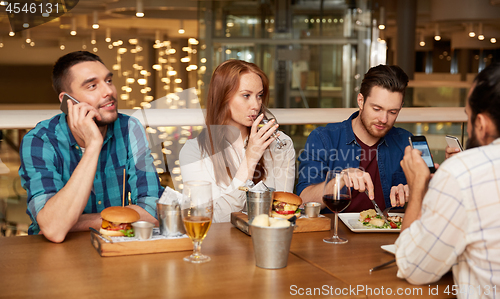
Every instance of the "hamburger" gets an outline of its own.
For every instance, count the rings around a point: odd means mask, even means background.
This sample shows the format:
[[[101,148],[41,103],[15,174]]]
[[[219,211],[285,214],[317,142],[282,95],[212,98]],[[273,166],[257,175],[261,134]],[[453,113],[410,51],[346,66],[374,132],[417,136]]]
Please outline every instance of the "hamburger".
[[[118,206],[113,206],[105,209],[101,212],[102,224],[100,229],[100,233],[104,235],[113,236],[122,236],[126,235],[122,231],[126,232],[132,229],[131,223],[138,221],[140,217],[139,213],[134,210],[130,208]]]
[[[288,219],[295,215],[298,217],[300,216],[300,212],[299,207],[302,203],[302,199],[298,196],[292,193],[286,192],[274,192],[273,194],[272,217],[283,218]]]

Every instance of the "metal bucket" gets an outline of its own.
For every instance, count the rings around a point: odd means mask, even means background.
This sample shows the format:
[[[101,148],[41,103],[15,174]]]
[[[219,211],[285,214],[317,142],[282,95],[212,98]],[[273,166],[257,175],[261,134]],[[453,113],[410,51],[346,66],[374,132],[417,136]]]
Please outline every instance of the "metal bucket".
[[[178,204],[171,205],[163,204],[157,202],[157,213],[159,224],[160,234],[167,237],[176,237],[182,235],[186,233],[182,220],[180,208],[180,205]]]
[[[292,226],[285,228],[263,227],[250,225],[251,236],[253,245],[256,262],[256,266],[267,269],[278,269],[286,267],[287,265],[291,242],[293,234],[294,226]]]
[[[247,198],[247,202],[248,224],[257,216],[261,214],[266,214],[271,217],[272,204],[273,200],[273,194],[275,190],[274,188],[269,188],[269,191],[261,192],[256,192],[248,191],[246,192]]]

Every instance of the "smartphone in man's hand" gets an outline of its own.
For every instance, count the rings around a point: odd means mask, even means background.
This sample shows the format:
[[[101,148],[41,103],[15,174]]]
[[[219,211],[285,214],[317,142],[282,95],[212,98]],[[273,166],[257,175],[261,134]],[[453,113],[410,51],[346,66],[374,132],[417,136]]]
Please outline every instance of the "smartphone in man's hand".
[[[446,135],[446,139],[447,145],[451,148],[459,148],[461,152],[463,149],[460,142],[457,137],[449,135]]]
[[[422,152],[422,157],[427,165],[431,173],[433,173],[436,171],[429,147],[427,142],[425,136],[410,136],[409,138],[410,144],[412,148],[417,149]]]
[[[61,111],[65,113],[66,114],[68,114],[68,107],[67,102],[68,100],[72,100],[74,104],[76,104],[81,103],[73,97],[66,93],[65,93],[61,102],[60,107]]]

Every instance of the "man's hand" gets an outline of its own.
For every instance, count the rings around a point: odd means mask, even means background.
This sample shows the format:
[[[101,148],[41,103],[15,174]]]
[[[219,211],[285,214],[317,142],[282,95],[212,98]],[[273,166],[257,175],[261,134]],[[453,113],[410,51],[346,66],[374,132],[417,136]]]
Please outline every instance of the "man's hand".
[[[458,148],[454,148],[450,147],[447,145],[445,149],[445,159],[447,159],[460,152],[461,150]]]
[[[411,225],[415,220],[420,219],[422,203],[430,178],[430,170],[421,156],[421,152],[416,149],[412,149],[410,145],[405,148],[405,154],[402,161],[400,163],[407,179],[409,191],[410,191],[409,202],[405,213],[405,217],[401,229],[402,232]]]
[[[402,161],[400,163],[402,167],[406,177],[409,189],[411,190],[415,189],[416,190],[420,188],[425,188],[430,180],[430,170],[421,156],[422,153],[416,149],[412,149],[411,146],[407,146],[405,150],[405,154]]]
[[[394,207],[401,207],[405,205],[409,198],[409,190],[408,185],[399,184],[398,186],[392,186],[390,194],[391,206]]]
[[[368,191],[368,196],[371,200],[374,199],[374,186],[370,174],[359,169],[355,168],[350,168],[343,170],[348,173],[349,180],[347,181],[348,186],[360,192]]]
[[[80,103],[75,105],[71,100],[68,100],[68,124],[76,140],[80,140],[84,143],[83,147],[87,148],[94,145],[98,147],[102,146],[103,140],[102,134],[94,120],[94,118],[101,121],[101,116],[95,108],[85,103]]]

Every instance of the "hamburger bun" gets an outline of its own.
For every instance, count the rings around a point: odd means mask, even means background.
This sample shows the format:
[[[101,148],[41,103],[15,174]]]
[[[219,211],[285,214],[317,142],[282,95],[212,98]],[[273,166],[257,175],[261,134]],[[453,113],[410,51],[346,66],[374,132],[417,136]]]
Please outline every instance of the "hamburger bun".
[[[294,205],[300,206],[302,204],[302,200],[299,196],[292,193],[278,191],[273,193],[273,199],[279,201]]]
[[[139,213],[134,210],[130,208],[118,206],[112,206],[114,207],[109,207],[105,209],[101,212],[101,218],[106,220],[110,222],[119,223],[130,223],[138,221],[140,217]]]
[[[104,229],[101,226],[100,231],[100,232],[102,235],[113,236],[124,236],[124,234],[122,232],[118,231],[116,231]]]

